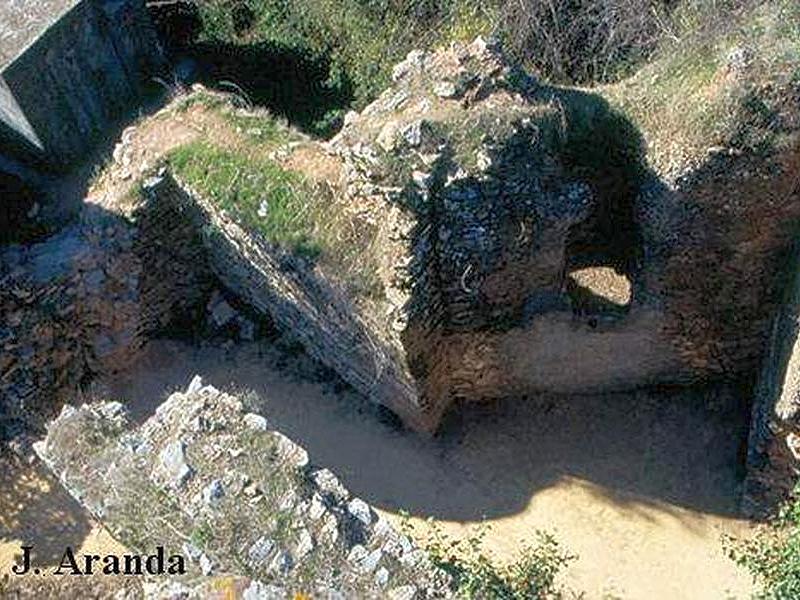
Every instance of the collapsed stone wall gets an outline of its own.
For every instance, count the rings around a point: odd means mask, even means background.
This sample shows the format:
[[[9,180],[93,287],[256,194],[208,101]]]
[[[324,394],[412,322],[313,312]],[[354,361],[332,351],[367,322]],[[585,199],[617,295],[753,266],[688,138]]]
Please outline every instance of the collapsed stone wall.
[[[96,374],[123,370],[135,360],[148,338],[171,322],[203,307],[214,281],[205,264],[203,249],[196,241],[196,232],[180,215],[153,207],[138,216],[137,224],[106,214],[86,217],[84,221],[68,227],[48,239],[30,245],[9,245],[0,250],[0,421],[22,421],[36,426],[65,399],[74,395],[83,381]]]
[[[641,134],[597,95],[543,86],[511,68],[497,48],[480,41],[433,54],[413,51],[394,71],[395,84],[360,115],[352,115],[331,145],[353,168],[345,169],[357,200],[370,185],[389,207],[405,202],[417,226],[434,243],[420,246],[424,257],[411,253],[412,263],[431,264],[439,295],[423,292],[417,298],[436,298],[438,320],[423,338],[436,342],[415,357],[417,332],[403,340],[409,363],[426,365],[413,372],[426,399],[441,407],[429,415],[434,423],[454,397],[474,399],[540,391],[585,392],[664,383],[685,383],[712,378],[745,379],[759,364],[772,316],[780,304],[781,266],[800,224],[800,187],[797,176],[800,136],[797,85],[775,86],[776,111],[768,123],[742,121],[750,137],[782,136],[781,150],[764,151],[732,138],[729,148],[717,148],[676,181],[665,181],[648,169]],[[568,290],[566,272],[574,260],[593,266],[609,265],[631,278],[632,298],[628,307],[611,313],[585,314]],[[403,163],[405,172],[383,176],[382,164]],[[585,246],[600,256],[569,256]],[[408,307],[417,291],[406,284]],[[623,237],[631,249],[613,247]]]
[[[338,159],[343,181],[328,182],[337,193],[336,210],[351,211],[371,227],[381,251],[369,266],[382,284],[378,300],[369,302],[348,293],[347,283],[322,260],[314,265],[265,240],[169,175],[150,185],[150,202],[171,205],[194,224],[207,251],[211,268],[232,292],[294,333],[310,353],[371,399],[389,407],[414,428],[433,432],[452,402],[539,392],[584,393],[663,383],[688,383],[709,378],[742,379],[757,365],[778,298],[780,264],[800,218],[791,152],[763,155],[735,150],[715,153],[677,182],[666,182],[647,170],[641,139],[631,124],[594,94],[544,86],[510,67],[497,47],[480,40],[435,53],[413,52],[394,71],[395,84],[360,114],[350,113],[340,134],[317,150]],[[576,264],[621,269],[630,280],[632,298],[627,306],[597,309],[573,296],[567,272]],[[799,129],[788,116],[784,133],[790,149]],[[618,248],[617,228],[631,248]]]
[[[229,590],[238,588],[245,598],[283,598],[308,594],[322,598],[383,598],[410,600],[450,597],[449,576],[432,565],[427,554],[375,512],[367,502],[352,495],[329,470],[314,465],[305,450],[269,426],[268,416],[248,412],[241,399],[223,393],[195,378],[184,392],[172,394],[145,423],[132,429],[122,405],[113,402],[66,408],[48,428],[46,440],[36,444],[36,451],[73,496],[103,523],[133,553],[148,554],[161,545],[169,555],[180,552],[188,562],[185,576],[147,578],[146,597],[161,598],[169,590],[169,597],[206,598],[225,581]]]

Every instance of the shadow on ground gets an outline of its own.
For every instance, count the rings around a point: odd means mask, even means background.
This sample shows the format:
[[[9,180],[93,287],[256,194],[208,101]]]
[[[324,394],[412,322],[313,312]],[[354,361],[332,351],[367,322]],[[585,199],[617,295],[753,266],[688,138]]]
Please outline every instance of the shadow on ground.
[[[107,381],[100,395],[126,400],[142,420],[171,392],[184,387],[196,372],[218,388],[242,392],[269,417],[272,425],[308,449],[312,462],[332,469],[355,494],[388,511],[455,521],[481,521],[522,512],[537,493],[567,480],[588,482],[593,493],[601,493],[622,507],[653,505],[667,512],[683,508],[726,516],[735,516],[741,472],[740,452],[747,432],[746,390],[729,385],[695,389],[656,390],[589,396],[516,399],[484,405],[467,405],[454,412],[438,437],[429,440],[401,428],[389,416],[327,377],[325,370],[314,366],[305,355],[289,356],[268,344],[255,344],[228,349],[192,347],[184,343],[161,341],[152,344],[148,353],[134,371],[114,381]]]
[[[68,544],[78,548],[91,531],[92,524],[84,510],[51,475],[47,474],[42,466],[21,465],[8,458],[0,457],[0,549],[8,545],[13,547],[14,558],[22,553],[17,543],[34,545],[32,560],[38,564],[51,565],[59,563]],[[1,563],[13,558],[0,551]]]

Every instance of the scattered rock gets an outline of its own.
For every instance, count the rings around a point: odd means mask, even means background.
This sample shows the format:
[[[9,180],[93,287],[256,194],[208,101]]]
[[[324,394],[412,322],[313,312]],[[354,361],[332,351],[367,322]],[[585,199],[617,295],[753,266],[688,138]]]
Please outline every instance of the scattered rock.
[[[202,551],[190,542],[185,542],[182,547],[182,551],[185,557],[192,561],[198,561],[202,555]]]
[[[415,600],[417,597],[417,588],[413,585],[406,585],[391,589],[387,596],[389,600]]]
[[[433,92],[439,97],[445,99],[456,99],[459,95],[458,90],[455,84],[449,81],[441,81],[434,84]]]
[[[185,393],[187,395],[191,395],[199,392],[204,386],[203,381],[200,375],[195,375],[192,379],[190,383],[187,387]]]
[[[203,489],[203,500],[207,505],[212,506],[218,503],[224,495],[224,487],[219,479],[214,480]]]
[[[276,547],[275,543],[272,539],[262,536],[255,542],[251,546],[248,550],[248,559],[253,566],[258,566],[266,563]]]
[[[253,580],[243,593],[242,600],[286,600],[287,596],[287,590],[278,586],[265,584],[257,580]]]
[[[270,566],[271,571],[281,575],[286,575],[294,568],[295,564],[294,558],[290,552],[286,550],[280,550],[273,560]]]
[[[205,576],[211,575],[214,570],[214,565],[210,558],[204,553],[200,556],[199,563],[201,573]]]
[[[268,431],[268,423],[266,419],[261,415],[253,413],[247,413],[243,419],[246,425],[251,429],[257,431]]]
[[[174,487],[179,488],[183,486],[192,475],[192,468],[186,463],[185,448],[185,443],[180,440],[170,442],[164,447],[159,456],[160,466],[160,474],[166,477],[166,483]]]
[[[384,567],[380,567],[375,574],[375,581],[376,585],[381,588],[385,588],[388,584],[390,575],[388,570]]]
[[[298,543],[296,549],[296,556],[297,560],[302,561],[306,556],[312,552],[315,546],[315,542],[312,535],[307,529],[304,528],[300,530]]]
[[[237,316],[236,312],[218,292],[215,292],[209,301],[207,309],[212,323],[218,328],[222,328],[232,321]]]
[[[323,496],[327,496],[336,502],[345,502],[349,496],[348,492],[335,475],[329,469],[321,469],[312,473],[310,477]]]
[[[367,527],[371,525],[373,521],[373,514],[369,504],[358,498],[354,498],[348,503],[347,508],[350,515],[351,515],[365,526]]]

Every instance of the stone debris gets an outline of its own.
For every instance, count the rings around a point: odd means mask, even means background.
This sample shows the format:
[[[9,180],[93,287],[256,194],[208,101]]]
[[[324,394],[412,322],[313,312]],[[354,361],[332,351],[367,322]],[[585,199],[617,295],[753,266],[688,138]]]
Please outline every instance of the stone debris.
[[[387,597],[390,600],[416,600],[417,596],[417,588],[413,585],[405,585],[393,589],[388,592]]]
[[[257,431],[267,431],[268,427],[268,422],[264,416],[253,413],[248,413],[243,418],[246,425],[250,428]]]
[[[203,489],[203,501],[209,506],[215,505],[225,494],[223,485],[219,479],[215,479]]]
[[[355,498],[349,502],[347,506],[348,513],[355,518],[365,526],[370,526],[374,520],[371,508],[366,502],[358,498]]]
[[[199,565],[202,575],[207,576],[211,575],[214,570],[214,565],[210,558],[204,553],[200,555]]]
[[[207,309],[212,323],[218,328],[226,327],[237,315],[236,311],[228,303],[218,292],[215,292],[209,301]]]
[[[166,445],[159,455],[159,473],[157,477],[165,476],[167,485],[175,487],[182,487],[192,475],[192,468],[186,463],[185,448],[185,443],[179,439]]]
[[[320,597],[384,597],[389,581],[398,586],[414,581],[419,598],[449,598],[449,578],[434,567],[426,555],[380,518],[365,501],[352,497],[331,471],[310,466],[307,452],[287,437],[262,425],[252,427],[241,401],[195,379],[185,391],[171,395],[146,422],[129,431],[130,423],[119,421],[120,407],[114,403],[68,407],[48,428],[47,439],[35,445],[37,453],[54,472],[59,473],[68,490],[126,544],[128,535],[170,548],[180,548],[193,570],[184,582],[191,598],[203,598],[206,575],[242,577],[240,561],[255,580],[241,588],[254,597],[308,588],[309,576]],[[195,430],[186,426],[200,414],[210,426]],[[247,447],[247,454],[234,459],[228,449]],[[132,440],[147,451],[129,452]],[[86,436],[87,431],[104,432],[108,438]],[[141,515],[141,503],[148,503],[147,514]],[[88,440],[76,446],[74,440]]]
[[[153,204],[142,208],[137,225],[119,217],[88,218],[67,227],[51,237],[26,245],[0,247],[0,423],[34,422],[74,394],[81,382],[94,373],[122,371],[134,363],[150,336],[170,325],[174,320],[201,310],[203,300],[209,292],[211,278],[202,247],[197,244],[193,226],[167,206]]]
[[[248,553],[249,561],[255,566],[263,565],[267,562],[276,546],[274,541],[266,537],[262,536],[249,548]]]

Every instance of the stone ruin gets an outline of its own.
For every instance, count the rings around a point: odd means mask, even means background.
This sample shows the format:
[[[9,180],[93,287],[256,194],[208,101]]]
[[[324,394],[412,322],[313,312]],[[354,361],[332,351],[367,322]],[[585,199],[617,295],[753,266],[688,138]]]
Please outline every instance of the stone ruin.
[[[262,414],[248,413],[241,399],[225,394],[195,378],[185,391],[171,395],[143,425],[133,428],[122,405],[114,402],[64,408],[59,417],[49,425],[46,439],[36,445],[36,451],[69,492],[117,537],[133,545],[132,551],[162,547],[182,552],[188,562],[187,573],[179,577],[144,577],[142,594],[155,598],[206,598],[217,593],[230,593],[246,599],[284,599],[297,589],[313,593],[313,597],[334,600],[357,597],[401,600],[448,597],[449,576],[432,565],[427,554],[359,498],[352,495],[329,470],[310,463],[306,451],[272,428]]]
[[[786,102],[779,122],[788,143],[784,152],[762,155],[718,148],[674,178],[650,170],[637,130],[596,94],[544,85],[509,64],[495,45],[481,40],[434,53],[413,52],[395,68],[392,86],[360,114],[348,114],[343,130],[329,143],[308,143],[336,166],[318,189],[379,252],[365,253],[361,266],[379,283],[377,293],[354,292],[336,262],[312,262],[270,242],[183,181],[167,166],[143,184],[143,201],[130,216],[85,215],[83,220],[42,243],[4,248],[0,268],[0,419],[16,422],[46,411],[97,372],[127,368],[150,336],[177,322],[193,321],[217,286],[294,336],[307,351],[367,398],[392,410],[411,428],[432,434],[453,404],[547,391],[567,394],[740,377],[761,368],[749,448],[745,508],[755,513],[770,505],[765,496],[783,493],[798,471],[797,392],[793,368],[797,309],[796,290],[785,300],[782,282],[797,262],[785,260],[793,246],[800,204],[797,104]],[[171,400],[148,424],[123,435],[119,407],[89,407],[63,412],[38,451],[67,485],[103,522],[128,533],[131,507],[111,504],[111,485],[167,485],[198,514],[217,519],[214,502],[219,490],[239,489],[230,469],[211,455],[205,435],[226,435],[222,447],[264,442],[270,447],[245,449],[240,462],[276,453],[277,462],[304,454],[276,433],[255,441],[238,399],[197,386]],[[355,544],[342,520],[353,521],[344,503],[307,484],[313,470],[302,459],[285,472],[304,481],[286,511],[297,536],[236,549],[245,558],[262,547],[269,556],[253,573],[290,578],[296,575],[287,565],[326,539],[352,568],[333,581],[329,564],[320,565],[320,580],[345,593],[365,584],[376,595],[383,593],[382,561],[400,595],[409,572],[374,531]],[[88,430],[110,435],[111,443],[74,452],[58,440],[93,439]],[[197,566],[228,568],[220,548],[197,552]],[[118,480],[100,481],[92,476],[111,462],[119,465]],[[625,282],[623,293],[608,294],[608,280]],[[178,474],[181,481],[160,480],[159,469]],[[241,502],[245,488],[223,500]]]
[[[774,313],[781,302],[781,261],[792,242],[798,215],[796,165],[792,152],[764,157],[720,152],[669,182],[646,168],[641,140],[628,122],[594,94],[545,86],[509,66],[498,49],[480,41],[434,54],[415,52],[395,68],[395,84],[360,114],[349,114],[342,132],[319,150],[336,160],[338,178],[327,182],[336,209],[346,212],[353,228],[378,241],[381,252],[362,261],[381,283],[377,298],[347,292],[347,273],[325,263],[311,264],[266,241],[167,171],[144,185],[151,206],[170,205],[192,222],[207,250],[210,269],[238,297],[298,336],[307,350],[360,392],[397,413],[413,428],[433,433],[452,403],[547,391],[573,393],[739,377],[757,367]],[[585,269],[605,269],[628,281],[623,300],[610,301],[577,276]],[[786,136],[797,136],[798,127],[787,111]]]

